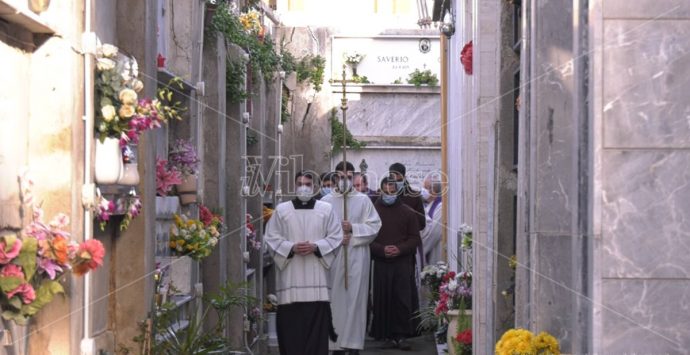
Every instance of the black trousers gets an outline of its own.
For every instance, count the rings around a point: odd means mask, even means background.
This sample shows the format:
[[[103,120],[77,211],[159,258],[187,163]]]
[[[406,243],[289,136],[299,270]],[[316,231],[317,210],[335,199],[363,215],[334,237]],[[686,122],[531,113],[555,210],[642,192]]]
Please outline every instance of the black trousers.
[[[330,307],[329,302],[300,302],[284,305],[279,305],[277,309],[277,332],[280,355],[328,355],[329,326],[331,326]]]

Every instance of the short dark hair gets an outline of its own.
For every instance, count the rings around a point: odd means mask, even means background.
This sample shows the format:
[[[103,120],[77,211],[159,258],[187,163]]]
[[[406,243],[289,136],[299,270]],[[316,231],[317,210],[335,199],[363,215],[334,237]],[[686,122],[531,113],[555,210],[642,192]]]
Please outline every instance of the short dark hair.
[[[387,176],[382,179],[379,187],[383,190],[384,185],[391,183],[396,183],[396,180]]]
[[[397,162],[390,165],[389,170],[390,173],[395,172],[396,172],[403,176],[404,177],[406,173],[406,166],[401,163],[400,163]]]
[[[302,170],[298,172],[297,172],[295,176],[295,181],[296,181],[301,177],[305,177],[310,179],[313,181],[318,179],[318,177],[314,172],[307,170]]]
[[[321,182],[328,181],[334,182],[333,181],[334,177],[336,176],[335,172],[326,172],[321,174]]]
[[[346,171],[344,172],[351,171],[355,171],[354,165],[347,161],[345,161],[346,170],[343,169],[343,163],[342,161],[338,163],[335,168],[335,171]]]

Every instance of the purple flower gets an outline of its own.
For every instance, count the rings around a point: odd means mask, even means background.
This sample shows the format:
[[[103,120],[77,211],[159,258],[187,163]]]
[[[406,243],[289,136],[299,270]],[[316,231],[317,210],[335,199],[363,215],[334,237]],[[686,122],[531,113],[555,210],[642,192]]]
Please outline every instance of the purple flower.
[[[56,263],[52,260],[47,258],[41,258],[41,259],[38,266],[40,270],[42,270],[48,275],[51,280],[55,279],[57,275],[57,273],[62,273],[64,270]]]

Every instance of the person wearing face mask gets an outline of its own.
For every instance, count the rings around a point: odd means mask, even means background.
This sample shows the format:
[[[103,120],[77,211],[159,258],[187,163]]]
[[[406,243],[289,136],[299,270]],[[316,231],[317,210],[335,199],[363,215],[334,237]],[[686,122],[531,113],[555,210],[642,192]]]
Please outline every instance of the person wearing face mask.
[[[421,232],[422,245],[426,265],[432,265],[441,260],[441,242],[442,228],[441,221],[442,199],[441,195],[442,187],[440,176],[438,173],[433,173],[425,178],[422,191],[422,196],[425,200],[426,226]]]
[[[310,172],[300,171],[295,177],[296,195],[295,199],[281,203],[277,206],[267,224],[264,240],[276,267],[276,293],[278,300],[277,319],[278,344],[281,355],[319,355],[328,354],[328,338],[335,339],[336,335],[332,328],[328,279],[328,271],[333,265],[337,248],[341,245],[343,238],[341,224],[331,205],[315,199],[314,184],[317,175]]]
[[[395,181],[398,196],[402,203],[411,210],[417,219],[420,232],[426,227],[426,215],[422,198],[419,191],[413,189],[405,177],[406,173],[406,166],[400,163],[394,163],[389,166],[389,177]],[[418,276],[424,267],[424,252],[421,242],[417,250],[417,256],[411,260],[416,271],[409,281],[419,288],[421,281]],[[412,303],[414,307],[413,312],[418,312],[420,307],[419,294],[414,293]],[[420,318],[417,317],[412,320],[413,329],[419,329]]]
[[[325,172],[320,175],[320,179],[321,185],[320,184],[319,194],[314,197],[318,200],[320,200],[324,197],[332,192],[334,187],[332,179],[333,181],[334,172]]]
[[[356,190],[366,195],[371,199],[372,203],[374,203],[378,197],[378,195],[376,191],[369,189],[368,180],[368,176],[359,172],[355,172],[353,179],[353,185]]]
[[[370,245],[370,249],[373,262],[373,315],[370,335],[378,340],[385,340],[382,348],[389,349],[396,348],[402,350],[410,350],[410,346],[406,339],[416,333],[412,320],[415,314],[414,296],[418,294],[415,282],[409,282],[414,276],[415,271],[414,264],[415,255],[417,248],[421,243],[418,224],[418,219],[414,212],[405,205],[397,194],[398,190],[395,179],[386,176],[381,183],[381,195],[374,205],[382,221],[382,226],[376,238]]]
[[[354,189],[352,182],[354,167],[350,162],[341,162],[335,167],[334,183],[337,189],[325,197],[321,201],[330,203],[341,222],[344,235],[342,248],[347,248],[347,267],[346,265],[343,250],[338,252],[333,265],[330,270],[331,292],[331,308],[333,316],[333,324],[338,337],[337,341],[330,344],[333,355],[354,355],[364,348],[367,320],[367,299],[369,291],[369,281],[370,259],[369,245],[376,237],[381,225],[381,221],[375,208],[368,196]],[[347,198],[347,220],[343,220],[343,201]],[[345,289],[345,266],[347,271],[348,288]]]

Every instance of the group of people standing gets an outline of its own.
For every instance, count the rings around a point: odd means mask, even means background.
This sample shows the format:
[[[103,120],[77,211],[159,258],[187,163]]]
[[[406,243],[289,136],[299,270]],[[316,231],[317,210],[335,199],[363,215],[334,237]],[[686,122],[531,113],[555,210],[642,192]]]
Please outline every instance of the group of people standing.
[[[382,348],[411,349],[406,339],[416,333],[415,313],[419,310],[418,268],[440,255],[440,234],[430,238],[440,201],[440,189],[433,190],[435,183],[429,178],[421,192],[413,189],[405,178],[405,166],[399,163],[391,165],[387,176],[382,179],[378,191],[369,190],[366,184],[366,176],[356,173],[351,162],[340,162],[334,172],[320,176],[306,171],[297,173],[295,178],[296,198],[278,205],[267,225],[264,240],[276,266],[276,294],[278,298],[277,320],[278,342],[281,355],[326,355],[330,349],[334,355],[357,354],[364,348],[368,319],[368,305],[372,304],[370,336],[383,342]],[[370,302],[370,274],[372,279],[372,297]]]

